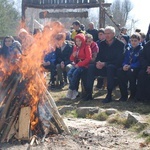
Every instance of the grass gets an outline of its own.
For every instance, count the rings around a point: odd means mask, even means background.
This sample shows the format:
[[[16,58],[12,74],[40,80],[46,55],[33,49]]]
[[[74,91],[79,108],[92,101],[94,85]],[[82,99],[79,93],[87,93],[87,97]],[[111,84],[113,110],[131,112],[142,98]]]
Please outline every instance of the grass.
[[[112,117],[109,119],[108,120],[109,123],[123,125],[125,128],[126,123],[126,119],[122,118],[120,118],[119,114],[115,114],[114,117]]]
[[[86,118],[97,120],[102,121],[106,121],[108,119],[108,115],[104,112],[100,112],[102,113],[92,115],[88,115]]]
[[[65,97],[68,89],[68,85],[67,85],[62,89],[58,89],[50,90],[50,94],[51,94],[55,101],[57,106],[60,107],[65,105],[69,105],[77,107],[98,107],[106,109],[108,108],[112,108],[116,109],[121,112],[125,111],[129,111],[139,113],[143,117],[150,122],[150,116],[149,118],[150,110],[150,104],[140,102],[136,102],[136,103],[132,101],[123,102],[119,102],[117,101],[120,97],[120,93],[118,89],[115,90],[115,92],[113,92],[113,99],[115,99],[115,101],[113,101],[110,103],[104,104],[102,103],[102,99],[106,97],[107,92],[106,90],[96,91],[93,92],[93,97],[95,98],[91,101],[83,101],[80,96],[78,98],[74,100],[70,100],[66,98]],[[108,122],[111,123],[121,125],[137,132],[140,134],[144,127],[141,128],[141,127],[134,125],[129,126],[125,120],[124,119],[120,119],[117,115],[113,118],[109,119],[107,114],[105,113],[103,113],[101,114],[87,115],[86,118],[88,118],[103,121],[108,119]],[[75,111],[75,110],[73,111],[68,111],[65,115],[65,116],[74,118],[78,117]],[[150,136],[148,137],[146,137],[146,142],[150,142]],[[81,88],[79,88],[79,91],[81,91]]]
[[[102,103],[102,99],[105,98],[107,91],[105,90],[98,91],[94,91],[93,95],[94,99],[95,100],[90,101],[86,101],[86,102],[81,99],[81,97],[78,97],[78,98],[74,100],[70,100],[66,98],[65,97],[68,89],[68,85],[67,85],[62,89],[58,89],[50,90],[50,93],[53,97],[56,102],[57,106],[70,105],[78,107],[92,107],[109,108],[114,108],[121,112],[124,111],[128,110],[128,111],[140,113],[141,114],[146,115],[150,114],[150,104],[148,104],[140,102],[136,102],[136,103],[132,101],[123,102],[119,102],[117,101],[120,97],[120,93],[118,89],[114,92],[113,93],[113,99],[117,99],[116,100],[111,102],[111,103],[104,104]],[[79,90],[80,91],[81,91],[80,87]]]
[[[76,110],[71,110],[73,111],[67,111],[63,116],[70,118],[77,118],[78,116],[76,112]]]

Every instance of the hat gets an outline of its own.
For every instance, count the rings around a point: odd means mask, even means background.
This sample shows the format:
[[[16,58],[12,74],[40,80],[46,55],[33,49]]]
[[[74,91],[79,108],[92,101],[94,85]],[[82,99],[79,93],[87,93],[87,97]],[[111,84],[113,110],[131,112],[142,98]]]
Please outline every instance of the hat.
[[[80,22],[77,20],[73,22],[72,25],[79,25],[80,27]]]

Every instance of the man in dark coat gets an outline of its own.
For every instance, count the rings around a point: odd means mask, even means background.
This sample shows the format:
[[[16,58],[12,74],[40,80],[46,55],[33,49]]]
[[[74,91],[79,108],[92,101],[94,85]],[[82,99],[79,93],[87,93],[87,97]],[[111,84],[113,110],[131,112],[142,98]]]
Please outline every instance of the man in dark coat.
[[[150,23],[148,29],[146,36],[146,41],[148,42],[150,39]]]
[[[137,87],[136,100],[143,101],[149,101],[150,103],[150,40],[149,43],[148,41],[146,45],[145,45],[140,57],[141,67],[141,69],[138,76],[138,82]]]
[[[73,50],[73,46],[70,42],[65,40],[64,34],[60,34],[62,33],[58,34],[56,38],[57,42],[56,55],[56,67],[58,78],[58,79],[60,83],[59,87],[62,88],[64,86],[64,82],[67,82],[67,73],[69,70],[70,69],[68,65],[71,63],[70,58],[71,55]]]
[[[85,31],[93,36],[93,40],[95,43],[98,39],[98,30],[94,28],[94,23],[92,21],[90,24],[89,22],[89,27],[87,31]]]
[[[100,51],[99,52],[96,59],[96,63],[89,66],[87,78],[87,84],[85,90],[86,88],[87,95],[85,98],[85,100],[91,100],[92,98],[92,92],[95,76],[102,76],[107,78],[107,95],[105,99],[104,98],[103,103],[107,103],[111,101],[112,101],[112,91],[114,87],[115,83],[115,78],[117,70],[121,65],[123,60],[124,46],[124,44],[116,38],[115,37],[115,28],[111,26],[109,26],[105,28],[105,40],[100,43],[99,46]]]

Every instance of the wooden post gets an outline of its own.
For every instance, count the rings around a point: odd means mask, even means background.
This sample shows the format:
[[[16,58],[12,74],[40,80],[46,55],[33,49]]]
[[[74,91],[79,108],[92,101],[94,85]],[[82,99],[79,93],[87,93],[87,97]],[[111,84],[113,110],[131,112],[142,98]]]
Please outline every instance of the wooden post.
[[[102,3],[104,3],[104,0],[99,0],[99,28],[104,28],[105,26],[105,18],[104,20],[105,16],[105,13],[103,9],[102,8]]]
[[[25,9],[26,11],[25,2],[27,1],[23,0],[22,1],[22,26],[20,27],[25,28]]]

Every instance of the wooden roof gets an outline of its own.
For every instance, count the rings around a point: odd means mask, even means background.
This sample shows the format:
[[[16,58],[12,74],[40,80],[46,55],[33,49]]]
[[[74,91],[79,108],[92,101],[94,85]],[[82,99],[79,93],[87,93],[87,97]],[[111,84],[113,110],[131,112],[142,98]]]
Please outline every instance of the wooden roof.
[[[62,9],[66,8],[68,9],[83,8],[88,8],[99,7],[99,2],[96,0],[22,0],[22,3],[24,7],[38,8],[41,9]]]

